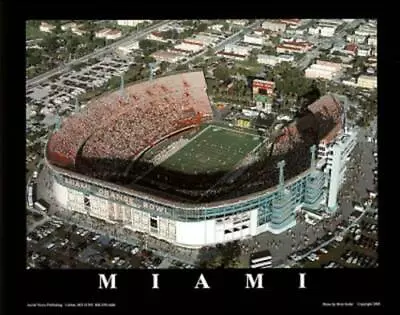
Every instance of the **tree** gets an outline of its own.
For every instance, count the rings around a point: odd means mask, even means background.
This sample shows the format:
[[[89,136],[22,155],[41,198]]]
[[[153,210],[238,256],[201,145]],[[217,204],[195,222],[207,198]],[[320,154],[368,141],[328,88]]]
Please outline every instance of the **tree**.
[[[162,72],[166,71],[167,67],[168,69],[169,64],[168,62],[162,61],[160,64],[160,71]]]
[[[276,54],[276,49],[274,47],[270,46],[265,46],[262,48],[262,52],[263,54],[272,55],[276,55],[277,53]]]
[[[78,71],[84,67],[86,65],[83,63],[77,63],[79,64],[75,64],[71,66],[71,69],[77,71]]]
[[[196,31],[197,32],[203,32],[207,30],[208,26],[206,23],[201,23],[197,26]]]
[[[138,55],[137,54],[134,58],[135,63],[141,64],[139,63],[144,63],[143,59],[144,59],[142,56]]]
[[[183,22],[182,20],[182,25],[185,26],[193,26],[194,22],[194,20],[184,20]]]
[[[216,53],[215,52],[214,50],[210,48],[210,49],[207,50],[206,55],[207,56],[212,56]]]
[[[257,59],[257,50],[255,49],[253,49],[250,54],[248,58],[248,62],[253,65],[258,64],[257,61],[258,57]]]
[[[270,40],[273,44],[275,46],[279,45],[280,41],[280,37],[278,36],[273,36],[275,37],[271,37]]]
[[[158,42],[146,39],[139,41],[139,45],[140,49],[144,50],[145,51],[149,51],[153,49],[157,49],[159,47],[159,43]]]
[[[80,42],[75,35],[74,37],[73,34],[69,32],[66,36],[65,39],[66,42],[65,45],[66,48],[68,53],[70,53],[73,55],[74,55],[80,43]]]
[[[27,61],[27,63],[26,61],[28,67],[37,65],[41,63],[43,59],[41,50],[39,49],[27,49],[27,58],[26,56]]]
[[[156,62],[156,59],[154,57],[150,56],[146,56],[143,58],[143,62],[146,64],[152,63]]]
[[[177,71],[188,70],[188,64],[181,64],[177,66],[176,69]]]
[[[221,65],[218,65],[214,71],[214,75],[217,79],[225,81],[230,77],[229,71],[225,66]]]
[[[56,50],[58,49],[59,45],[57,39],[57,37],[53,35],[46,35],[43,39],[41,43],[42,46],[44,51],[48,54],[51,55],[53,55]]]
[[[222,31],[229,31],[230,29],[230,27],[229,23],[225,22],[223,24]]]
[[[340,57],[336,56],[329,59],[331,60],[329,61],[337,63],[342,63],[342,59]]]
[[[361,71],[365,70],[366,66],[365,64],[367,60],[367,58],[365,57],[358,56],[354,59],[353,64],[353,68],[356,69],[361,69]]]
[[[178,39],[179,37],[179,32],[175,29],[171,29],[166,31],[161,32],[161,36],[164,38],[173,39]]]

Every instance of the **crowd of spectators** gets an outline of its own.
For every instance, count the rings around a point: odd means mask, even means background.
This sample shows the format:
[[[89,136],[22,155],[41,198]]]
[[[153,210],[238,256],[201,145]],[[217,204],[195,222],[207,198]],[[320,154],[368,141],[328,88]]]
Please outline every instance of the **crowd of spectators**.
[[[192,73],[179,74],[131,86],[125,89],[123,96],[117,91],[92,101],[85,111],[70,117],[64,122],[61,129],[53,135],[49,143],[49,153],[54,152],[75,164],[80,148],[82,160],[78,163],[81,171],[87,172],[96,177],[107,177],[110,173],[115,175],[128,166],[131,160],[139,153],[156,142],[161,138],[189,124],[200,123],[202,117],[212,117],[212,110],[205,90],[206,86],[203,74],[199,72],[190,72]]]

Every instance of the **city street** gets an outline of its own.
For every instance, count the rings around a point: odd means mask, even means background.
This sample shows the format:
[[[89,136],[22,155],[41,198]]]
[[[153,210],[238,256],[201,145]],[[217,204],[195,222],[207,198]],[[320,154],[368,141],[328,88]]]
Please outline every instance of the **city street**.
[[[350,23],[349,23],[343,27],[343,29],[330,38],[322,38],[318,41],[318,45],[312,50],[306,53],[304,57],[300,60],[297,62],[297,66],[300,70],[304,70],[311,64],[313,60],[319,56],[320,52],[322,46],[331,46],[336,44],[340,42],[347,31],[351,29],[355,29],[360,23],[360,21],[356,19]]]

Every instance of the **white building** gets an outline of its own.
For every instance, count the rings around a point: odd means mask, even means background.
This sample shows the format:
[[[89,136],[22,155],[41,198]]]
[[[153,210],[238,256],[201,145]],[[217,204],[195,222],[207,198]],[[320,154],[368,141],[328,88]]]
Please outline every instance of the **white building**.
[[[377,36],[377,28],[376,26],[366,25],[360,25],[358,29],[356,30],[354,34],[356,35],[363,36]]]
[[[357,35],[353,34],[346,36],[346,41],[353,43],[360,44],[364,44],[367,38],[366,36]]]
[[[277,55],[279,56],[269,55],[259,54],[257,57],[257,61],[258,63],[267,65],[274,66],[279,63],[284,61],[289,62],[295,61],[294,60],[294,56],[290,55]]]
[[[237,45],[233,44],[229,44],[225,46],[224,51],[228,53],[238,54],[239,55],[248,56],[253,48],[252,47]]]
[[[308,30],[309,34],[314,35],[319,35],[323,37],[333,37],[339,25],[343,24],[343,22],[339,20],[322,19],[322,21],[321,19],[316,27],[310,27]]]
[[[146,39],[153,40],[159,42],[165,43],[169,40],[167,39],[166,39],[162,36],[160,32],[152,32],[146,36]]]
[[[268,30],[275,32],[284,32],[286,29],[286,24],[281,22],[273,21],[266,21],[262,24],[262,28]]]
[[[111,31],[107,33],[105,38],[109,40],[114,40],[120,38],[122,36],[122,32],[118,30],[111,30]]]
[[[154,58],[159,62],[163,61],[171,63],[176,63],[185,57],[181,54],[177,52],[167,51],[158,51],[150,55]]]
[[[367,46],[359,46],[357,51],[357,55],[360,56],[366,57],[371,56],[372,51],[371,47]]]
[[[257,62],[261,64],[269,65],[270,66],[274,66],[279,63],[278,58],[277,56],[271,55],[259,54],[257,57]]]
[[[314,64],[305,70],[305,77],[308,78],[321,78],[331,80],[334,76],[335,70],[332,68],[328,66]]]
[[[357,83],[355,78],[352,78],[348,80],[343,80],[342,83],[344,85],[355,87],[357,86]]]
[[[266,36],[265,33],[265,32],[263,28],[259,28],[254,30],[254,34],[260,36],[264,36],[267,40],[269,37],[270,36]]]
[[[224,25],[220,24],[215,24],[208,27],[211,29],[217,31],[221,31]]]
[[[342,68],[341,64],[339,64],[331,62],[327,62],[318,60],[317,62],[309,67],[305,70],[305,76],[308,78],[321,78],[329,80],[333,79],[334,77],[338,75]]]
[[[41,22],[40,28],[39,26],[40,31],[45,32],[51,33],[56,27],[56,26],[50,24],[45,22]]]
[[[236,19],[234,20],[227,20],[227,23],[234,25],[241,26],[242,26],[242,27],[247,25],[249,21],[245,19],[236,20]]]
[[[313,35],[317,35],[319,34],[319,30],[318,27],[309,27],[308,30],[308,34]]]
[[[182,43],[175,46],[173,47],[176,49],[185,51],[193,53],[196,53],[204,49],[205,47],[201,44],[195,41],[191,40],[183,40]]]
[[[302,23],[301,19],[298,19],[294,18],[292,19],[280,19],[280,22],[285,24],[289,27],[294,29],[298,28],[301,24]]]
[[[243,41],[246,43],[258,45],[264,45],[264,38],[261,36],[253,34],[252,35],[246,34],[244,37]]]
[[[119,46],[118,49],[125,54],[128,54],[135,50],[139,50],[140,49],[138,41],[135,41]]]
[[[96,38],[104,38],[110,40],[112,40],[120,38],[122,35],[121,31],[117,30],[109,29],[103,29],[101,30],[96,32],[95,35]]]
[[[67,23],[61,26],[61,29],[64,31],[74,28],[78,25],[77,24],[73,22],[69,22],[71,23]]]
[[[289,55],[282,54],[278,55],[278,58],[279,62],[288,62],[290,63],[294,61],[294,57],[293,55]]]
[[[117,24],[122,26],[126,26],[135,27],[139,24],[143,23],[144,22],[148,20],[117,20]]]
[[[330,145],[327,160],[327,167],[325,171],[328,175],[329,180],[328,201],[328,209],[335,211],[337,204],[337,196],[340,189],[344,181],[344,176],[347,169],[346,165],[348,161],[353,150],[357,143],[357,129],[354,129],[345,133],[337,139],[334,143]]]
[[[77,27],[75,27],[71,28],[72,33],[76,34],[74,35],[82,36],[87,33],[87,31],[80,29],[78,25]]]
[[[319,29],[319,34],[323,37],[330,37],[334,36],[335,32],[337,27],[331,26],[320,26]]]
[[[377,88],[377,76],[373,76],[361,75],[358,79],[357,84],[359,87],[364,88],[373,89]]]
[[[377,47],[377,36],[373,36],[369,37],[367,42],[369,46]]]
[[[289,53],[305,53],[310,50],[313,46],[312,44],[307,42],[293,41],[285,41],[280,44],[276,46],[276,49],[277,53],[284,53],[282,54]]]
[[[194,38],[190,39],[190,40],[198,43],[203,45],[204,46],[213,47],[221,39],[217,36],[205,33],[195,34]]]
[[[151,33],[147,35],[146,39],[156,41],[163,42],[167,42],[168,40],[163,37],[160,32],[151,32]]]

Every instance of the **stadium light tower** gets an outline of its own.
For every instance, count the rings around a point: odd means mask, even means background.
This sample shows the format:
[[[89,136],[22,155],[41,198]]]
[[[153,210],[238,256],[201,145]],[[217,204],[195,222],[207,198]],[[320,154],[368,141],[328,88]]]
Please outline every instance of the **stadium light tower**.
[[[78,99],[79,98],[75,97],[75,113],[78,113],[79,111],[79,107],[80,109],[79,104]]]
[[[157,63],[149,63],[148,65],[150,70],[149,79],[151,80],[153,79],[155,64]]]
[[[277,168],[279,168],[279,186],[282,188],[284,185],[284,168],[285,164],[286,164],[284,160],[281,161],[277,163]]]
[[[315,169],[316,159],[315,157],[316,147],[317,146],[313,145],[310,147],[311,157],[311,169],[315,170],[313,169]]]
[[[122,98],[124,95],[124,75],[122,72],[120,75],[121,80],[120,87],[120,94]]]
[[[57,110],[56,116],[55,127],[55,129],[56,131],[60,129],[61,123],[61,119],[59,114]]]

